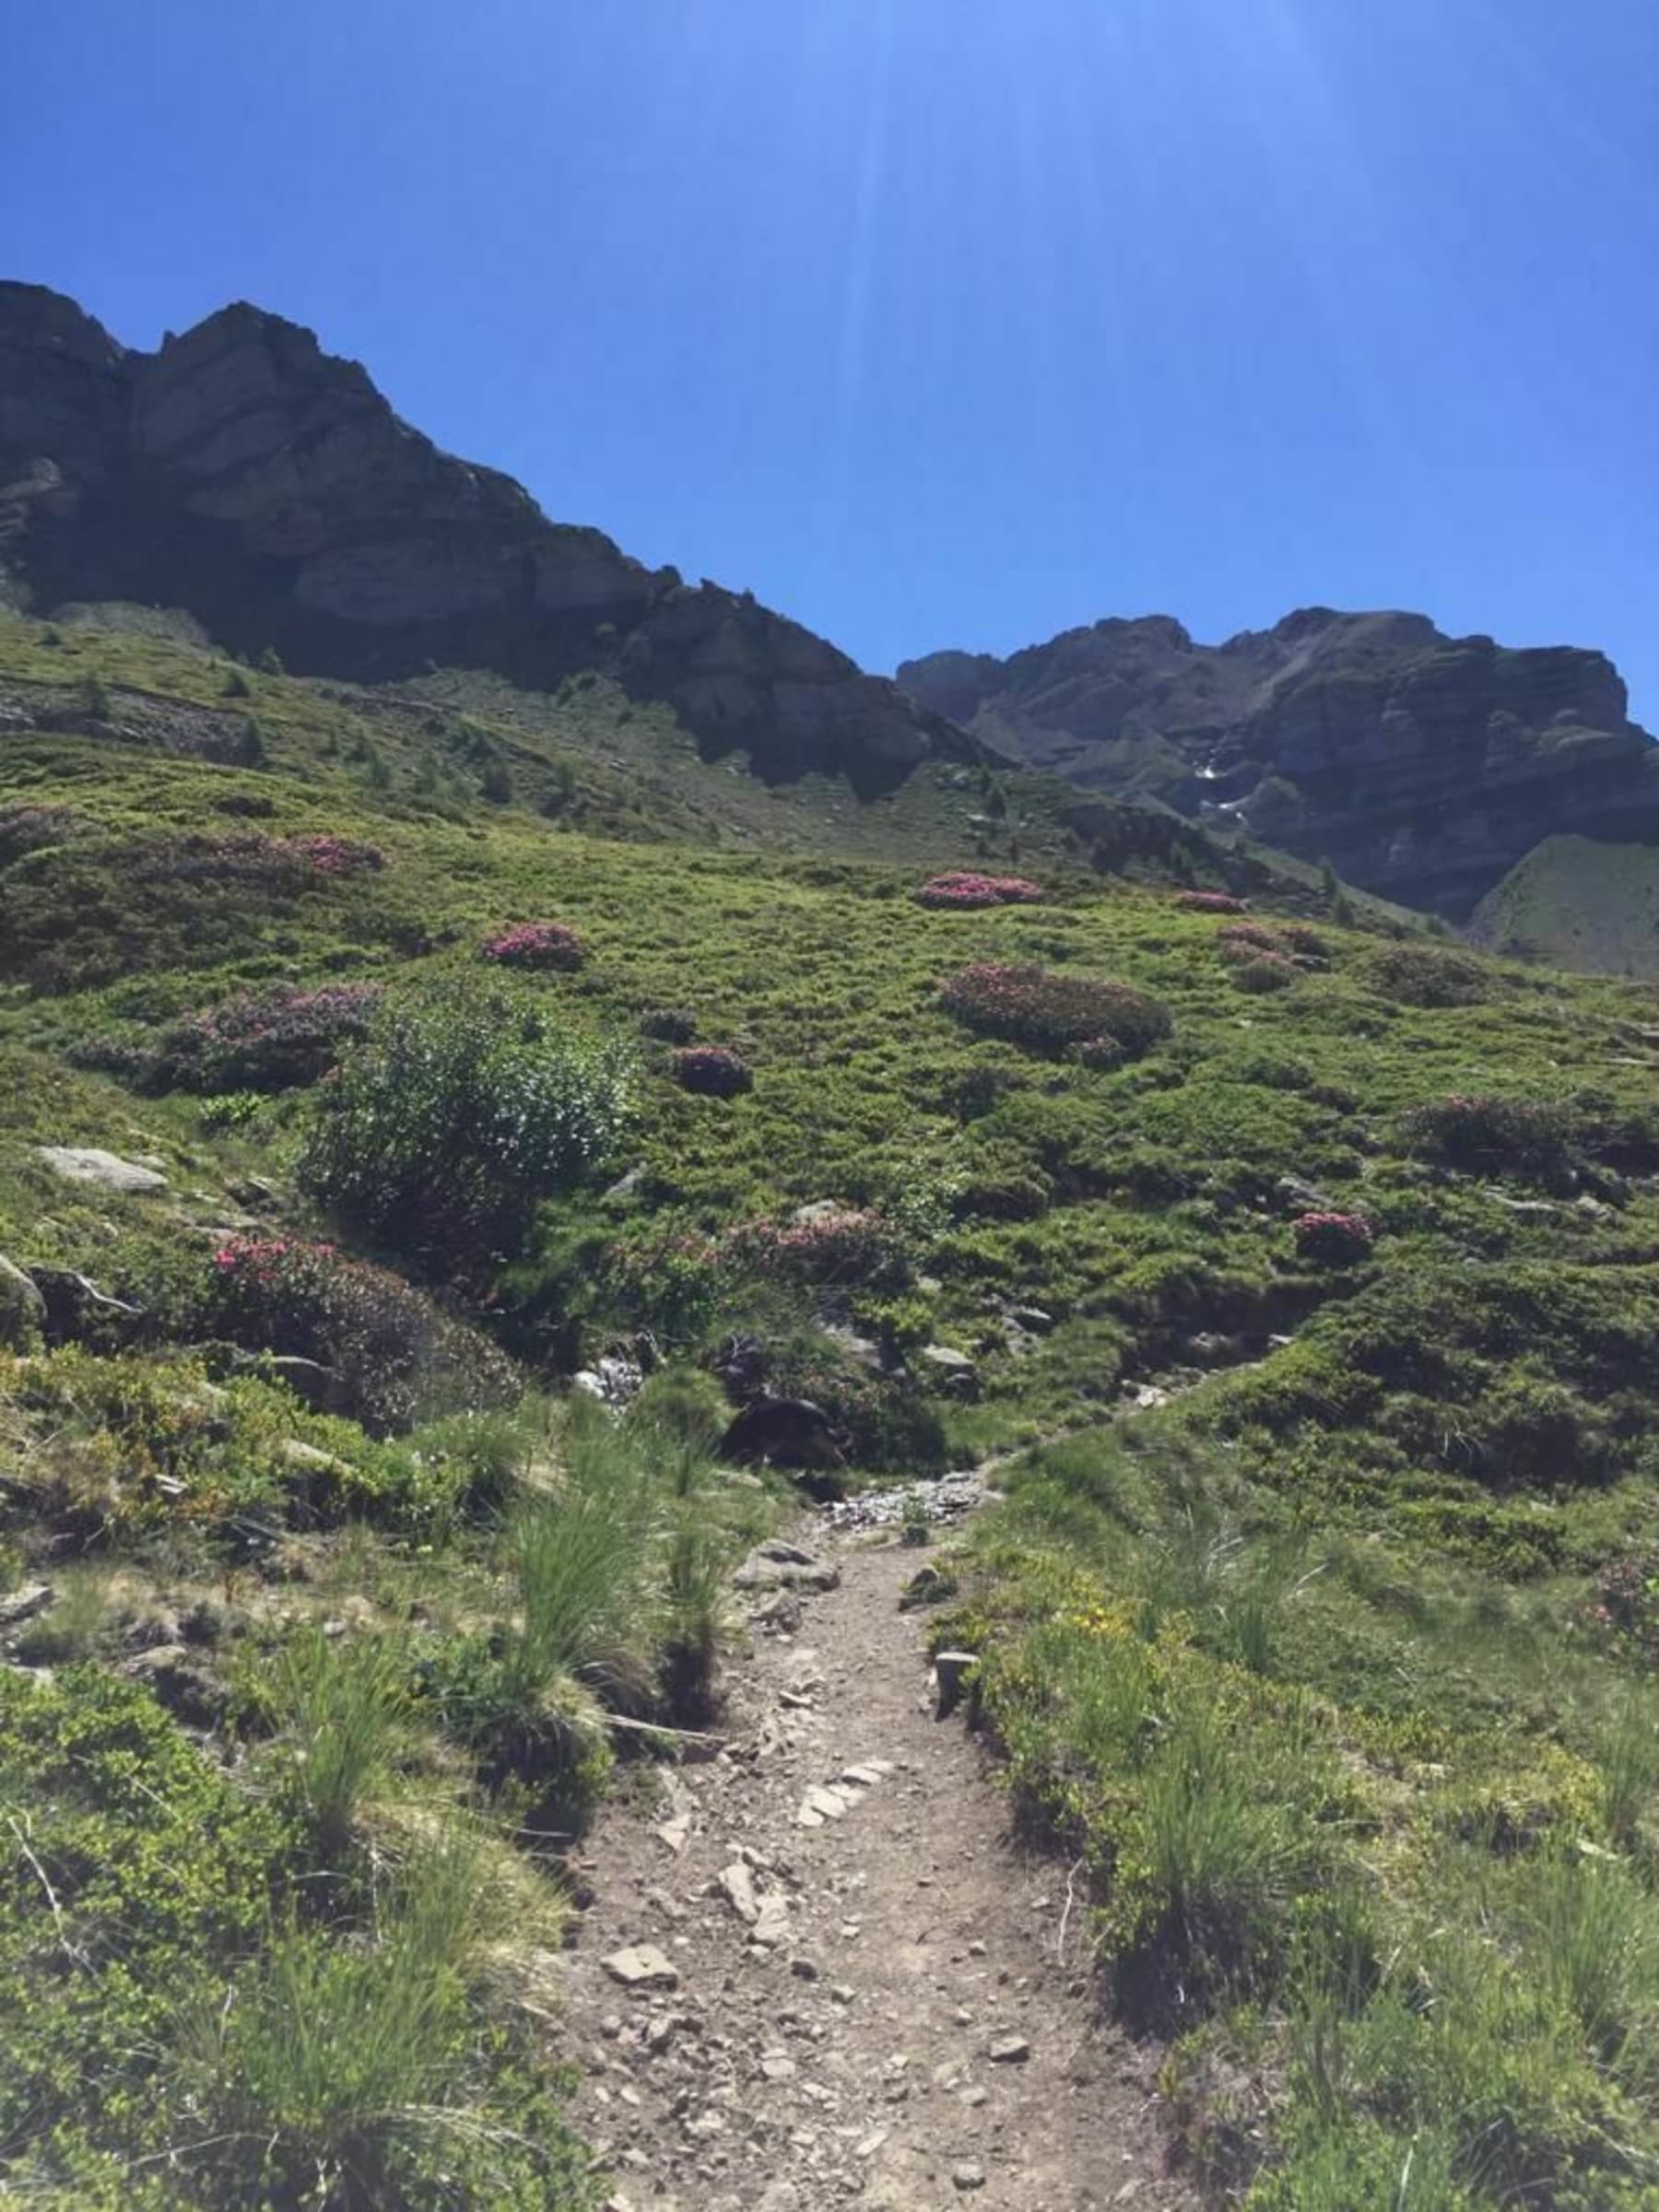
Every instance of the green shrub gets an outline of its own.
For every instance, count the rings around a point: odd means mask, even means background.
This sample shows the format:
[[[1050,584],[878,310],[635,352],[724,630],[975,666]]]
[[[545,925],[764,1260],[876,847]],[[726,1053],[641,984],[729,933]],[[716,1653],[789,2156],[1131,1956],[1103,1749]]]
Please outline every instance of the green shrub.
[[[6,2065],[0,2072],[0,2196],[13,2178],[75,2171],[91,2146],[133,2156],[156,2147],[148,2136],[169,2088],[163,2065],[179,2010],[209,1996],[227,1963],[258,1942],[290,1839],[285,1821],[190,1742],[147,1692],[94,1666],[70,1666],[48,1684],[14,1668],[0,1668],[0,1767],[10,1821],[0,1871],[0,2011],[6,2022]],[[78,2203],[72,2184],[58,2202]]]
[[[340,1215],[429,1263],[512,1250],[520,1244],[535,1204],[576,1186],[613,1155],[633,1117],[635,1069],[622,1045],[562,1027],[532,1000],[500,986],[466,984],[389,1005],[319,1098],[300,1170],[308,1187]]]
[[[1454,1094],[1423,1102],[1405,1115],[1399,1130],[1406,1150],[1448,1167],[1470,1173],[1510,1174],[1547,1181],[1559,1177],[1568,1167],[1567,1118],[1562,1107],[1551,1101],[1528,1099]]]
[[[1231,972],[1232,988],[1248,994],[1258,995],[1269,994],[1291,988],[1297,981],[1297,971],[1293,962],[1277,953],[1265,953],[1241,963]]]
[[[1385,947],[1370,957],[1364,973],[1377,993],[1400,1004],[1420,1008],[1452,1007],[1479,1003],[1489,995],[1490,973],[1477,960],[1442,948],[1407,942]]]

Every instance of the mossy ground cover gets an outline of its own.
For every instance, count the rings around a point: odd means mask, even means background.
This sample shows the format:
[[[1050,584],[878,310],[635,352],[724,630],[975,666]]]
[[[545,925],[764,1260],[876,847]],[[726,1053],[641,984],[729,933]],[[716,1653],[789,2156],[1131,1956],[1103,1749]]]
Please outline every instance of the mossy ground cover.
[[[499,1863],[506,1830],[577,1828],[611,1764],[609,1717],[682,1718],[711,1695],[723,1567],[773,1508],[712,1467],[715,1347],[746,1334],[768,1347],[773,1380],[827,1395],[855,1465],[898,1472],[1030,1444],[965,1561],[966,1620],[985,1655],[979,1694],[1021,1806],[1088,1874],[1106,1983],[1129,2017],[1167,2032],[1185,2145],[1217,2187],[1263,2206],[1629,2206],[1655,2202],[1653,1591],[1653,1338],[1659,1313],[1659,1148],[1649,993],[1396,942],[1293,875],[1253,903],[1282,986],[1257,994],[1223,937],[1240,917],[1182,905],[1175,883],[1097,874],[1057,829],[975,830],[976,790],[925,777],[883,812],[827,793],[765,795],[594,683],[542,701],[441,675],[387,698],[248,671],[167,640],[0,625],[0,684],[101,688],[73,726],[9,730],[0,823],[0,1250],[21,1265],[75,1270],[137,1314],[83,1309],[66,1343],[19,1341],[0,1368],[6,1568],[76,1590],[34,1628],[55,1683],[0,1674],[19,1711],[0,1790],[23,1838],[6,1890],[5,1956],[51,1978],[28,2117],[6,2139],[6,2179],[77,2202],[446,2203],[579,2203],[583,2183],[552,2122],[547,2165],[514,2165],[523,2112],[548,2111],[559,2053],[501,1995],[410,1829],[460,1826]],[[121,1926],[153,1911],[133,1835],[66,1843],[46,1768],[85,1720],[190,1778],[182,1812],[241,1855],[194,1934],[190,1989]],[[410,1355],[465,1330],[514,1381],[486,1405],[441,1359],[395,1407],[307,1408],[280,1360],[396,1332]],[[366,1021],[276,1085],[216,1089],[212,1058],[169,1074],[158,1040],[235,1032],[241,1068],[274,993],[367,986]],[[374,2023],[394,2000],[430,2033],[353,2100],[271,2070],[283,2023],[322,2009]],[[940,993],[968,968],[1041,975],[1045,1005],[1159,1008],[1130,1039],[981,1033]],[[642,1328],[668,1361],[631,1430],[537,1401]],[[419,1206],[372,1205],[410,1127],[449,1142],[480,1069],[491,1086],[488,1132]],[[222,1702],[182,1723],[127,1677],[160,1623],[187,1648],[195,1621]],[[122,726],[124,694],[260,723],[259,765]],[[1042,901],[956,912],[916,901],[925,877],[980,855],[1041,878]],[[96,1145],[157,1163],[167,1190],[126,1198],[57,1179],[37,1144]],[[580,959],[503,977],[481,948],[541,922],[573,932]],[[322,1725],[360,1748],[321,1806],[290,1753]],[[674,1054],[726,1047],[753,1079],[728,1098],[685,1088]],[[474,2166],[412,2120],[441,2090],[467,2113]],[[224,1258],[280,1241],[258,1301],[227,1299]],[[976,1361],[976,1401],[928,1388],[930,1342]],[[1357,1215],[1371,1231],[1328,1263],[1297,1220]],[[278,2161],[160,2164],[216,2133]],[[1191,1386],[1125,1428],[1125,1382]],[[70,1906],[87,1867],[115,1887],[82,1926]],[[455,1009],[491,1006],[486,1053]],[[340,1663],[305,1673],[324,1620]],[[846,1351],[849,1331],[878,1348],[878,1379]]]

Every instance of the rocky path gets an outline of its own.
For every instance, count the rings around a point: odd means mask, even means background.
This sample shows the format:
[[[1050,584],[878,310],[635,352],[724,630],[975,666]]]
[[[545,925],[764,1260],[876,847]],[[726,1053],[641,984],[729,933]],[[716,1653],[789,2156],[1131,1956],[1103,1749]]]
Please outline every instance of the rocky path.
[[[1098,2014],[1085,1953],[1084,1915],[1061,1865],[1021,1855],[981,1750],[958,1720],[935,1721],[919,1615],[900,1611],[900,1593],[924,1556],[879,1533],[837,1533],[822,1524],[807,1536],[838,1585],[760,1599],[751,1656],[735,1665],[722,1750],[672,1776],[660,1802],[612,1804],[583,1857],[594,1897],[569,1962],[567,2011],[582,2078],[576,2116],[615,2173],[615,2206],[635,2212],[816,2212],[844,2203],[919,2212],[966,2203],[999,2212],[1147,2212],[1194,2202],[1166,2170],[1152,2083],[1155,2056],[1128,2043]]]

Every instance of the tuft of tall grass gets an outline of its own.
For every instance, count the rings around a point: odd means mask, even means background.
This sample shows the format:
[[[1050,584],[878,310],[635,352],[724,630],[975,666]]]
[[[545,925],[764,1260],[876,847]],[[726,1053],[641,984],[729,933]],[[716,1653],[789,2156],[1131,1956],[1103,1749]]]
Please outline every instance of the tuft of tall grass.
[[[474,2094],[472,2018],[463,1961],[474,1924],[476,1855],[471,1838],[458,1829],[419,1853],[382,1901],[366,1942],[343,1943],[335,1932],[290,1920],[279,1925],[219,2008],[186,2023],[182,2056],[193,2100],[243,2187],[269,2193],[229,2199],[366,2208],[397,2203],[413,2165],[435,2136],[468,2134],[489,2124]]]
[[[368,1636],[335,1641],[312,1625],[289,1639],[276,1660],[270,1691],[270,1706],[281,1730],[276,1747],[286,1789],[304,1822],[312,1850],[326,1865],[349,1846],[355,1815],[367,1796],[386,1784],[406,1740],[410,1698],[406,1653],[390,1638]]]
[[[634,1439],[618,1428],[601,1408],[572,1405],[563,1441],[563,1473],[555,1488],[526,1502],[512,1529],[512,1550],[520,1602],[520,1625],[509,1646],[506,1667],[509,1683],[527,1702],[561,1673],[582,1679],[610,1698],[640,1697],[649,1674],[645,1635],[663,1511],[652,1472]]]

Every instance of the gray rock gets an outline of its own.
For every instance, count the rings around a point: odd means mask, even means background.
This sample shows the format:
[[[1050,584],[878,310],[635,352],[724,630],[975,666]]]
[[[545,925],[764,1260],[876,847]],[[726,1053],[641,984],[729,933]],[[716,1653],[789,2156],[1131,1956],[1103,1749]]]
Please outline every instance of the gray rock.
[[[960,1702],[966,1688],[968,1674],[980,1664],[978,1654],[967,1651],[954,1650],[936,1653],[934,1663],[937,1689],[936,1717],[941,1720],[948,1717]]]
[[[1042,1308],[1032,1305],[1018,1305],[1009,1309],[1008,1317],[1016,1325],[1030,1334],[1041,1335],[1049,1333],[1055,1324],[1053,1315]]]
[[[751,1552],[733,1577],[736,1588],[747,1590],[830,1590],[838,1586],[841,1573],[834,1565],[786,1543],[773,1542],[763,1544]]]
[[[193,1726],[210,1728],[222,1717],[229,1700],[225,1684],[198,1651],[181,1643],[153,1646],[124,1663],[122,1672],[150,1688],[161,1703],[180,1720]]]
[[[951,2179],[957,2190],[965,2193],[976,2191],[984,2187],[987,2181],[986,2168],[978,2159],[962,2159],[953,2164]]]
[[[977,1364],[971,1358],[953,1347],[936,1344],[925,1347],[919,1357],[942,1394],[971,1400],[979,1395],[980,1379]]]
[[[679,1980],[678,1969],[660,1947],[649,1943],[626,1947],[606,1957],[602,1963],[606,1973],[621,1985],[631,1990],[677,1987]]]
[[[1030,2056],[1030,2047],[1027,2038],[1011,2034],[997,2039],[990,2044],[987,2055],[993,2063],[1005,2065],[1026,2063]]]
[[[57,598],[124,598],[201,608],[203,542],[212,541],[214,592],[297,670],[379,678],[421,670],[430,660],[519,674],[581,652],[602,654],[631,696],[665,700],[712,755],[746,755],[769,782],[816,772],[845,774],[863,796],[876,796],[932,759],[978,762],[993,753],[884,679],[865,676],[835,647],[743,594],[644,567],[596,530],[552,523],[512,478],[447,454],[395,415],[360,365],[325,354],[312,332],[246,303],[228,306],[151,353],[122,348],[72,301],[35,286],[0,285],[0,443],[29,464],[18,492],[7,469],[8,565],[33,582],[36,537],[51,554],[38,579]]]
[[[725,1866],[717,1878],[718,1887],[739,1919],[751,1928],[759,1918],[759,1907],[750,1869],[743,1861],[736,1861]]]
[[[900,665],[898,680],[925,705],[1015,745],[1033,765],[1076,778],[1092,795],[1073,811],[1074,825],[1116,858],[1123,826],[1110,817],[1126,759],[1134,761],[1137,790],[1196,820],[1238,825],[1315,861],[1327,853],[1342,878],[1411,905],[1463,914],[1545,837],[1564,832],[1651,841],[1659,827],[1659,753],[1629,716],[1624,684],[1602,653],[1569,649],[1511,651],[1484,637],[1447,638],[1421,615],[1310,609],[1218,647],[1201,645],[1168,616],[1100,622],[1000,659],[950,652]]]
[[[54,1601],[55,1594],[52,1585],[39,1581],[24,1583],[16,1589],[0,1596],[0,1629],[16,1627],[47,1610]]]
[[[141,1308],[107,1293],[76,1270],[53,1265],[35,1265],[30,1274],[43,1302],[45,1335],[54,1344],[76,1341],[97,1327],[136,1320],[141,1316]]]
[[[35,1146],[35,1153],[50,1170],[67,1182],[87,1185],[115,1194],[154,1194],[169,1187],[166,1174],[98,1147]]]
[[[0,1349],[28,1351],[41,1334],[46,1319],[45,1300],[31,1277],[4,1254],[0,1253]]]

